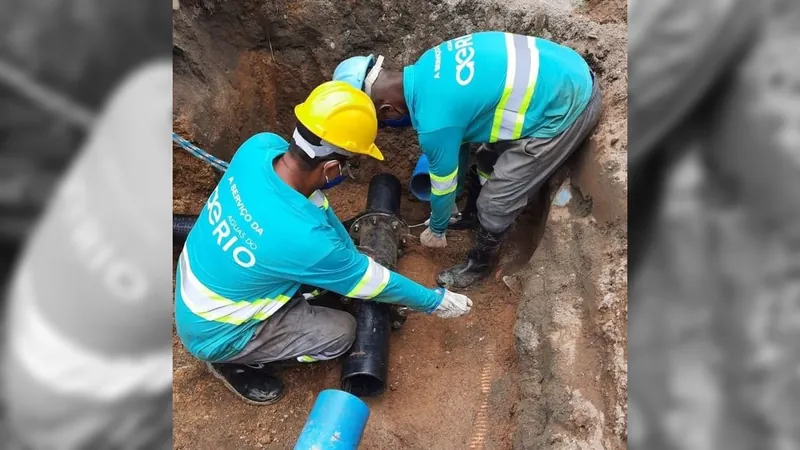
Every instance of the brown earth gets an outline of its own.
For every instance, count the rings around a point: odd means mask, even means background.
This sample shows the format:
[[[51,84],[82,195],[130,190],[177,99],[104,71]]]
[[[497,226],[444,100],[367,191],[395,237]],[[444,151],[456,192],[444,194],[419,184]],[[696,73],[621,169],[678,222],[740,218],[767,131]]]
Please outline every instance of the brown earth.
[[[325,1],[228,2],[184,0],[174,18],[175,130],[217,156],[228,159],[242,141],[254,133],[269,130],[288,137],[294,121],[291,109],[317,84],[329,78],[337,62],[347,56],[375,52],[385,55],[390,68],[412,63],[423,50],[447,38],[482,29],[500,29],[542,36],[571,46],[584,55],[603,83],[605,111],[592,143],[575,155],[564,175],[574,196],[566,207],[553,207],[546,228],[530,213],[521,218],[503,252],[505,260],[512,256],[523,261],[520,272],[500,272],[468,293],[476,304],[469,317],[447,321],[415,314],[392,338],[389,390],[380,398],[367,401],[372,411],[361,448],[497,448],[624,448],[626,436],[627,208],[626,35],[625,0],[591,2],[577,10],[558,9],[525,0],[499,3],[489,0],[435,2],[356,0],[344,7]],[[339,386],[339,364],[331,362],[286,371],[287,397],[273,407],[252,407],[237,400],[193,359],[174,338],[174,422],[176,448],[291,448],[319,390]],[[364,210],[368,180],[380,170],[390,171],[403,180],[402,217],[411,225],[422,222],[430,213],[427,204],[411,201],[406,185],[419,151],[413,131],[381,131],[378,142],[388,159],[383,164],[363,160],[355,179],[331,191],[329,200],[342,220]],[[174,212],[197,214],[216,182],[214,171],[182,150],[174,150]],[[411,237],[405,255],[398,261],[398,271],[430,287],[437,272],[463,258],[472,240],[469,232],[452,232],[446,251],[430,252]]]

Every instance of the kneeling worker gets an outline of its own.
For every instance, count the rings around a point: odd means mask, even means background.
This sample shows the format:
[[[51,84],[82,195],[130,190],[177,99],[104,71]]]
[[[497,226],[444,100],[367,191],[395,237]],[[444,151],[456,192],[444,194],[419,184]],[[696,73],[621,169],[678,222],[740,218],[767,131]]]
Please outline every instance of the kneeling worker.
[[[208,369],[239,397],[251,404],[270,404],[280,397],[284,387],[268,364],[292,360],[307,362],[332,359],[346,353],[355,338],[355,319],[346,312],[309,304],[300,286],[311,286],[349,297],[396,304],[445,318],[458,317],[470,311],[471,299],[441,288],[429,289],[391,271],[359,252],[322,192],[344,180],[342,167],[349,158],[358,154],[384,159],[374,142],[377,132],[376,112],[369,96],[341,81],[321,84],[294,110],[298,120],[291,144],[273,133],[260,133],[247,140],[236,152],[224,176],[208,200],[181,253],[176,276],[175,322],[179,338],[191,354],[207,363]]]

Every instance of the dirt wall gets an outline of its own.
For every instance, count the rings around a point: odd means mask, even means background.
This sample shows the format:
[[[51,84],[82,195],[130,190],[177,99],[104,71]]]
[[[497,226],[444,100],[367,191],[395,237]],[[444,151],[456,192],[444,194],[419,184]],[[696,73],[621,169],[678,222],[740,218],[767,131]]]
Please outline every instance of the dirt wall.
[[[626,217],[625,172],[627,140],[626,29],[620,9],[627,2],[616,0],[603,3],[617,5],[599,10],[590,4],[575,10],[557,2],[472,0],[441,2],[351,0],[343,3],[320,0],[263,2],[248,0],[232,2],[190,0],[183,2],[174,19],[174,93],[175,119],[187,134],[217,156],[229,158],[242,141],[256,132],[270,130],[286,136],[291,132],[294,120],[292,110],[315,86],[331,77],[336,64],[349,56],[373,53],[385,55],[387,67],[398,69],[414,62],[422,52],[444,40],[478,30],[495,29],[541,36],[568,45],[582,54],[602,80],[606,113],[598,134],[598,146],[587,154],[578,181],[586,194],[601,199],[600,220],[619,222]],[[413,131],[390,130],[379,135],[379,145],[386,150],[388,166],[405,167],[420,154]],[[608,23],[600,24],[593,20],[604,9],[610,9]],[[614,192],[603,195],[610,185]]]

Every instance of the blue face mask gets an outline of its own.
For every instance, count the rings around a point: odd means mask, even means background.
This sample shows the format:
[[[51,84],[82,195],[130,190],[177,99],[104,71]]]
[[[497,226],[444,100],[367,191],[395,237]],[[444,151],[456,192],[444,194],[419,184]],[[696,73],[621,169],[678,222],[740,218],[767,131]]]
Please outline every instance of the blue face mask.
[[[403,128],[407,127],[412,126],[412,123],[409,115],[405,114],[399,119],[387,119],[379,121],[379,127],[381,128],[385,127],[396,128]]]
[[[319,189],[323,190],[327,190],[332,188],[342,183],[347,177],[347,176],[343,174],[342,169],[341,163],[339,163],[339,167],[340,175],[336,177],[332,180],[329,180],[326,175],[326,183]]]
[[[327,180],[326,178],[326,182],[321,188],[321,190],[327,190],[332,188],[342,183],[347,177],[344,175],[340,175],[331,180]]]

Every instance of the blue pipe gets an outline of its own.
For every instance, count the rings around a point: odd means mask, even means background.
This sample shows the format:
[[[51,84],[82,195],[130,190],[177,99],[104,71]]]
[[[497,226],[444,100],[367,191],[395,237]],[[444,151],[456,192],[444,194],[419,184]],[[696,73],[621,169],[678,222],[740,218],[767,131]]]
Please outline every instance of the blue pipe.
[[[426,155],[422,154],[418,160],[411,177],[409,187],[410,190],[415,197],[420,200],[426,202],[430,202],[431,186],[429,171],[429,162]]]
[[[354,450],[358,448],[369,417],[369,409],[365,403],[355,396],[343,391],[334,389],[326,389],[319,394],[296,444],[293,450]]]

